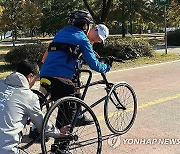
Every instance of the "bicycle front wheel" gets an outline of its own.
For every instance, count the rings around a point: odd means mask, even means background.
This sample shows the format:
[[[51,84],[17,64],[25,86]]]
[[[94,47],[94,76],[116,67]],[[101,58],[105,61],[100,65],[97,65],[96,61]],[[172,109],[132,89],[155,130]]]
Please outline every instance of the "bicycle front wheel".
[[[137,110],[137,102],[136,95],[134,91],[130,85],[124,82],[120,83],[115,84],[108,94],[108,98],[105,102],[104,107],[104,115],[107,126],[111,132],[121,135],[127,132],[132,126],[134,122],[136,116]]]
[[[70,153],[75,154],[99,154],[101,153],[102,141],[101,130],[99,124],[95,115],[89,106],[87,105],[81,100],[75,97],[65,97],[56,101],[45,116],[42,129],[41,140],[41,146],[43,154],[51,153],[53,149],[52,148],[52,147],[56,147],[55,151],[61,150],[61,147],[56,144],[55,146],[56,141],[57,143],[57,138],[49,137],[47,141],[46,137],[47,139],[46,134],[48,133],[46,129],[47,128],[47,124],[50,123],[56,126],[58,121],[61,125],[62,126],[70,125],[73,126],[70,133],[70,136],[65,138],[58,138],[60,142],[63,141],[69,147],[65,149]],[[81,116],[85,116],[87,120],[88,119],[92,121],[93,122],[89,125],[78,125],[78,118]],[[76,114],[75,115],[71,114],[73,113],[71,109],[76,110]],[[77,106],[81,106],[79,107],[82,109],[77,111]],[[67,106],[68,104],[69,108],[67,110]],[[57,115],[61,112],[60,116]],[[78,117],[77,115],[78,112]]]

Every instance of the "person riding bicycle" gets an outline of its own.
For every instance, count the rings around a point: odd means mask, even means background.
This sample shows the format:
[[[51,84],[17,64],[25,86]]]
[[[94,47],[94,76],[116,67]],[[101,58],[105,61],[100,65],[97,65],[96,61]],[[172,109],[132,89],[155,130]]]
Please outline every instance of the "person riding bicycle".
[[[91,44],[87,36],[91,27],[93,23],[93,19],[89,12],[85,11],[75,11],[70,14],[70,25],[62,29],[57,33],[49,47],[47,56],[44,62],[40,71],[40,75],[41,79],[48,79],[51,83],[51,98],[55,101],[62,97],[67,96],[74,94],[75,90],[74,89],[74,85],[72,81],[73,75],[75,72],[76,61],[81,53],[86,62],[90,67],[92,69],[96,71],[101,73],[105,73],[109,71],[111,66],[108,64],[104,64],[98,61],[96,57]],[[103,41],[107,37],[106,32],[101,32],[105,29],[96,28],[97,29],[96,33],[97,35],[92,38],[92,42],[97,41]],[[63,118],[60,109],[57,118],[56,125],[58,128],[62,128],[62,123],[68,123],[59,120]],[[88,123],[89,119],[82,117],[80,121],[84,121],[84,125]],[[65,108],[68,113],[69,109],[68,104]]]
[[[75,11],[70,14],[70,26],[64,28],[59,31],[54,38],[49,48],[47,57],[44,62],[40,71],[40,77],[49,79],[51,82],[51,96],[54,101],[62,97],[67,96],[74,93],[74,86],[72,82],[72,78],[75,71],[76,59],[81,52],[83,57],[90,68],[96,71],[102,73],[107,73],[110,69],[110,64],[104,64],[99,62],[95,55],[91,44],[86,34],[91,38],[92,42],[99,41],[104,41],[108,34],[108,29],[102,29],[106,26],[103,25],[97,26],[91,29],[91,24],[93,23],[93,19],[89,13],[85,11]],[[95,31],[97,35],[94,36],[88,33],[90,29],[90,33],[91,32]],[[72,52],[77,52],[76,55],[70,51],[66,51],[70,49],[77,50]],[[81,50],[79,54],[79,52],[77,48]]]
[[[22,135],[22,131],[26,124],[29,117],[39,131],[40,132],[42,127],[43,119],[43,113],[41,112],[39,100],[38,96],[31,91],[30,89],[34,84],[39,75],[39,69],[37,65],[26,60],[19,63],[16,72],[11,74],[4,80],[0,80],[0,134],[1,138],[0,143],[0,154],[17,154],[22,153],[20,154],[26,153],[17,146],[21,141]],[[59,137],[63,134],[67,134],[69,125],[59,129],[49,123],[48,128],[48,135],[54,137]]]
[[[109,33],[109,29],[103,24],[98,24],[96,25],[91,28],[90,29],[87,35],[87,37],[89,40],[91,45],[94,45],[94,43],[100,43],[104,44],[106,38],[108,37]],[[46,50],[41,61],[39,61],[40,65],[41,67],[44,62],[48,54],[48,50]],[[40,87],[40,91],[44,94],[47,92],[41,85]],[[81,96],[80,92],[76,92],[75,95],[76,97],[81,98]],[[100,57],[97,52],[94,51],[95,54],[98,59]],[[75,74],[73,76],[73,81],[76,81],[77,80]],[[72,20],[71,18],[70,22],[72,22]],[[74,23],[70,23],[72,24]]]

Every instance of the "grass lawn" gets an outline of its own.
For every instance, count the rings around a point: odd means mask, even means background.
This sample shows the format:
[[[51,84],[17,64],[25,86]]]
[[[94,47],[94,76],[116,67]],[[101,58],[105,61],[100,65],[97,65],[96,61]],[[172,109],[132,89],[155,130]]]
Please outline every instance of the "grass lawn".
[[[128,60],[124,62],[126,63],[114,63],[114,64],[112,68],[114,70],[116,70],[124,68],[136,67],[145,65],[149,64],[153,64],[158,63],[169,61],[178,60],[180,59],[180,56],[175,54],[165,54],[159,53],[155,53],[154,52],[153,57],[143,57],[133,60]]]
[[[4,46],[0,46],[0,79],[3,79],[13,71],[12,67],[7,63],[4,61],[4,57],[7,52],[12,48],[10,47]]]

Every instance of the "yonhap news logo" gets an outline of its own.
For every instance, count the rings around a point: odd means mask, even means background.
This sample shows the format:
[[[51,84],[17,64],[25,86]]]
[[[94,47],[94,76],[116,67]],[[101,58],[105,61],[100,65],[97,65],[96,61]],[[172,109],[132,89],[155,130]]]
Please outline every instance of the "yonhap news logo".
[[[109,137],[107,141],[108,145],[112,148],[116,148],[123,144],[130,145],[158,145],[156,144],[161,145],[180,145],[180,138],[123,138],[120,136],[115,136],[113,137]]]
[[[136,144],[143,145],[153,145],[157,144],[162,145],[179,145],[180,143],[180,139],[172,138],[158,138],[160,139],[156,138],[148,138],[150,139],[143,138],[137,139],[139,138],[135,138],[131,139],[123,139],[122,142],[124,144],[132,145],[134,144],[138,145]]]
[[[121,136],[112,136],[114,137],[109,137],[107,141],[107,143],[110,147],[115,149],[120,146],[121,142]]]

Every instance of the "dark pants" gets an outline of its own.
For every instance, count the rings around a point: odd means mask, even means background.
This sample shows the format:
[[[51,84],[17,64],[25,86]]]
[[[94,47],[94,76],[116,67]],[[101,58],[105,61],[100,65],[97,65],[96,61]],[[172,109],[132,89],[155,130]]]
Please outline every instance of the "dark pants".
[[[58,100],[60,98],[74,94],[74,85],[71,83],[64,81],[62,81],[58,79],[50,77],[44,77],[42,78],[46,78],[51,81],[51,99],[54,101]],[[60,129],[61,127],[69,124],[72,118],[74,112],[72,111],[75,111],[72,103],[68,103],[60,106],[58,110],[58,113],[56,121],[56,127]]]

